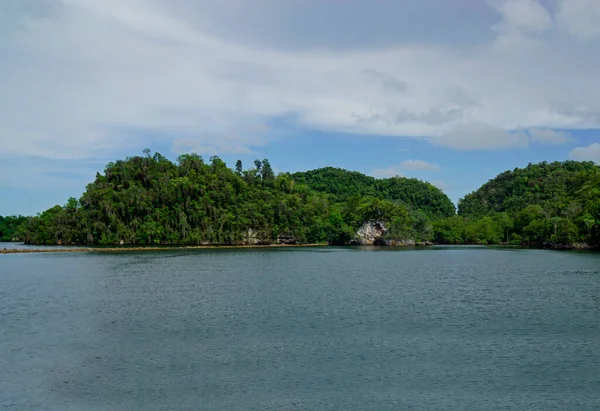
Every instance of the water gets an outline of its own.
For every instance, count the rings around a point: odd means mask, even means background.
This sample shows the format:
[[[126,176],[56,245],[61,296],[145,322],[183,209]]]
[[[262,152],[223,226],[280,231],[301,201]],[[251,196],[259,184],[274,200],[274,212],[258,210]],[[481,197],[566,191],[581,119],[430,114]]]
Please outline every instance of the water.
[[[342,248],[172,251],[110,254],[106,253],[32,254],[0,255],[0,410],[8,410],[378,410],[599,410],[600,400],[600,254],[469,247],[442,247],[428,250],[367,250]]]

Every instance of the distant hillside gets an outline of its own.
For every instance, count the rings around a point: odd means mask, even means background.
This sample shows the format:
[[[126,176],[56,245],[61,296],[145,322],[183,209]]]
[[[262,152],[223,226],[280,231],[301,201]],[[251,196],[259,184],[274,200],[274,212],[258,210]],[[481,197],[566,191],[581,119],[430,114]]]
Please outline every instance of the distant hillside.
[[[586,196],[589,192],[585,191],[598,175],[600,168],[591,162],[564,161],[548,163],[530,164],[526,167],[503,172],[486,183],[479,189],[460,200],[458,206],[458,214],[467,217],[475,217],[497,212],[515,213],[531,205],[539,205],[552,214],[559,214],[564,211],[575,202],[580,203],[587,200]]]
[[[327,195],[335,203],[341,203],[346,202],[354,196],[364,197],[369,196],[402,203],[410,209],[419,210],[432,217],[447,217],[455,214],[455,206],[443,192],[431,184],[420,180],[398,177],[383,179],[376,179],[358,172],[345,170],[339,168],[327,167],[314,170],[292,174],[292,178],[299,183],[305,184],[313,190]]]
[[[530,164],[524,168],[519,168],[501,173],[474,192],[461,199],[458,206],[458,216],[435,222],[435,241],[443,243],[488,243],[509,242],[513,244],[532,244],[553,247],[568,248],[598,246],[600,242],[600,167],[590,162],[565,161],[561,162]]]

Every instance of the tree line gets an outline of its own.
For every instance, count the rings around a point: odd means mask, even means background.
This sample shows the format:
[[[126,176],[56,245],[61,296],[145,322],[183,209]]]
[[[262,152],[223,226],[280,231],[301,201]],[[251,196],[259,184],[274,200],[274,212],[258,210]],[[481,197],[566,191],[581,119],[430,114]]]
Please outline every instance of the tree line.
[[[427,182],[401,177],[378,179],[356,172],[330,167],[304,172],[275,174],[268,160],[256,160],[247,170],[239,160],[231,170],[217,155],[206,161],[197,154],[184,154],[174,163],[160,154],[145,150],[144,154],[109,163],[78,199],[70,198],[64,206],[55,206],[33,217],[0,217],[0,237],[5,241],[14,239],[33,244],[46,244],[225,245],[254,243],[267,244],[280,242],[346,244],[353,242],[359,229],[365,222],[382,221],[387,229],[384,240],[457,244],[528,244],[554,246],[593,245],[600,243],[600,168],[590,162],[561,162],[533,164],[502,173],[459,201],[458,210],[443,192]]]
[[[403,179],[387,181],[386,196],[372,188],[367,196],[363,191],[350,189],[341,197],[332,196],[333,187],[339,187],[351,172],[337,169],[336,176],[329,176],[331,190],[318,190],[311,187],[317,180],[309,173],[303,177],[286,173],[275,174],[268,160],[256,160],[247,170],[239,160],[233,169],[228,168],[224,161],[215,155],[207,161],[197,154],[182,154],[175,164],[159,153],[151,154],[147,149],[144,154],[109,163],[103,173],[99,173],[80,198],[70,198],[64,206],[55,206],[33,217],[27,218],[20,224],[13,237],[30,244],[75,244],[196,245],[205,244],[226,245],[250,243],[270,244],[278,242],[343,244],[351,242],[361,224],[374,219],[391,222],[387,237],[432,239],[432,216],[454,213],[454,206],[444,194],[428,183]],[[410,197],[401,186],[409,184],[424,192]],[[365,185],[384,184],[362,175]],[[445,202],[441,212],[439,202]]]
[[[17,239],[17,234],[19,227],[27,221],[27,217],[23,216],[5,216],[7,217],[0,216],[0,241],[8,242]]]
[[[600,242],[600,167],[591,162],[564,161],[548,163],[530,164],[525,167],[503,172],[460,200],[458,206],[458,215],[439,220],[435,224],[435,241],[441,243],[478,243],[491,244],[503,242],[516,245],[526,244],[556,247],[599,246]]]

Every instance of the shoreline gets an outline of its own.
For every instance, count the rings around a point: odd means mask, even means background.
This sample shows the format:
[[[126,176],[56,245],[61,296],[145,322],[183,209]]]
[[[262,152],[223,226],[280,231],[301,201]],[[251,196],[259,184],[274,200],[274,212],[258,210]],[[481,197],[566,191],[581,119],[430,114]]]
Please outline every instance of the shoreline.
[[[116,246],[112,245],[108,246],[60,246],[52,245],[53,248],[36,248],[33,244],[30,248],[0,249],[0,254],[55,253],[74,253],[97,252],[132,252],[155,251],[195,250],[216,249],[250,249],[273,248],[296,248],[319,247],[331,247],[332,245],[325,243],[315,243],[313,244],[265,244],[243,245],[200,245],[194,246],[186,245],[178,246],[174,245],[156,246]],[[342,247],[360,246],[365,247],[397,248],[443,246],[478,246],[491,247],[498,246],[531,249],[536,249],[562,251],[593,251],[600,250],[599,246],[577,247],[569,246],[556,247],[552,247],[541,245],[522,245],[494,244],[454,244],[432,243],[430,244],[400,245],[386,245],[382,246],[370,244],[357,245],[338,245]]]
[[[187,246],[97,246],[89,247],[61,246],[65,248],[37,248],[1,249],[0,254],[13,254],[36,253],[56,253],[79,252],[122,252],[145,251],[165,251],[184,250],[207,249],[242,249],[247,248],[251,249],[264,248],[290,248],[313,247],[325,247],[329,244],[316,244],[278,244],[256,245],[209,245]],[[62,247],[60,246],[51,246],[54,247]]]

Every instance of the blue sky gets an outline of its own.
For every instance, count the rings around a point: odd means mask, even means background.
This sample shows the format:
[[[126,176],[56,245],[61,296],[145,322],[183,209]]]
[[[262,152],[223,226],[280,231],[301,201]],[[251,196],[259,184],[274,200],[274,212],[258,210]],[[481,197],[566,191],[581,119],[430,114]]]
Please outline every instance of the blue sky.
[[[174,160],[180,153],[194,151],[206,157],[217,154],[231,164],[239,158],[249,165],[255,158],[268,158],[278,171],[295,171],[333,165],[380,177],[399,175],[421,178],[439,186],[455,201],[502,171],[535,162],[574,159],[600,162],[600,86],[596,78],[600,68],[600,2],[593,0],[272,0],[102,0],[24,0],[0,3],[0,149],[0,214],[34,214],[81,193],[108,161],[141,153],[145,146]]]

